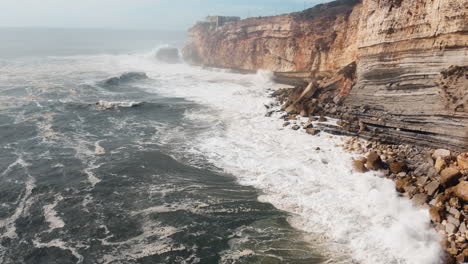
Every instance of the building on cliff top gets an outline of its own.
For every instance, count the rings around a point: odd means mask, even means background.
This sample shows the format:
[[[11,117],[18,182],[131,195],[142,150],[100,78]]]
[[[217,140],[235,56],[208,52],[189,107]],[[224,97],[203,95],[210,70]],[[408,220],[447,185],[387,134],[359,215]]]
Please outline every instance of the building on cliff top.
[[[216,26],[216,27],[224,25],[226,23],[231,22],[240,21],[240,17],[230,16],[208,16],[205,18],[205,22],[207,22]]]

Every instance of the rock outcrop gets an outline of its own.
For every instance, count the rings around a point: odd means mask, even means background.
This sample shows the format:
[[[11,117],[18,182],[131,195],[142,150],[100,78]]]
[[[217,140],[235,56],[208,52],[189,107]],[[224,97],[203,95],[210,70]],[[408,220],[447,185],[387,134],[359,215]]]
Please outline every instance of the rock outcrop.
[[[391,0],[339,0],[300,12],[272,17],[250,18],[238,21],[226,22],[221,25],[210,23],[198,23],[190,30],[191,40],[183,52],[186,61],[199,65],[237,69],[243,71],[255,71],[259,69],[274,70],[277,81],[298,85],[285,100],[285,108],[307,115],[314,114],[326,114],[343,119],[342,126],[349,134],[371,139],[377,139],[387,143],[408,143],[431,147],[440,146],[453,149],[467,149],[468,142],[468,2],[464,0],[417,0],[413,1]]]

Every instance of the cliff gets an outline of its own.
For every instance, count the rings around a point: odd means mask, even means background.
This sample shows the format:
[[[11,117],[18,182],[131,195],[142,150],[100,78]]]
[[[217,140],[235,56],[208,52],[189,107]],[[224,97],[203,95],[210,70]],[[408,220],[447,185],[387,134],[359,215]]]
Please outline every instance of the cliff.
[[[193,64],[217,67],[224,67],[247,71],[266,69],[274,71],[279,81],[298,84],[294,91],[289,91],[283,108],[289,111],[306,114],[325,114],[344,119],[342,125],[349,134],[378,139],[387,143],[408,143],[434,147],[441,146],[457,149],[468,148],[468,14],[468,2],[464,0],[362,0],[341,0],[311,8],[302,12],[270,17],[252,18],[215,25],[211,23],[197,23],[190,31],[191,41],[183,51],[185,59]],[[311,84],[306,92],[303,82]]]

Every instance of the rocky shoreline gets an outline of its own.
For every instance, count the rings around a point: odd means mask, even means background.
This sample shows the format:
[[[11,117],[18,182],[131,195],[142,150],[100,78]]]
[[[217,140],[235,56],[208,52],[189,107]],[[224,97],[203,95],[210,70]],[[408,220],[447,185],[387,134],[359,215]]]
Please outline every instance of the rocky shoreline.
[[[289,127],[293,130],[304,130],[311,135],[317,135],[322,131],[345,136],[341,145],[345,151],[359,154],[363,157],[353,160],[353,169],[360,174],[370,171],[378,171],[385,177],[394,181],[396,189],[402,197],[407,197],[416,205],[429,211],[432,225],[441,237],[441,245],[446,253],[446,263],[464,263],[468,261],[468,152],[462,152],[458,150],[434,149],[422,146],[403,144],[387,144],[378,137],[374,138],[364,123],[354,119],[335,104],[326,97],[310,99],[312,91],[310,83],[307,87],[286,88],[275,91],[271,96],[276,98],[281,106],[281,117],[284,121],[283,127]],[[315,106],[311,112],[298,102],[307,97]],[[337,118],[336,125],[330,124],[325,116],[332,116]],[[297,121],[299,117],[308,118],[307,122]],[[270,110],[265,116],[271,116],[276,110]],[[366,112],[365,107],[361,111]]]

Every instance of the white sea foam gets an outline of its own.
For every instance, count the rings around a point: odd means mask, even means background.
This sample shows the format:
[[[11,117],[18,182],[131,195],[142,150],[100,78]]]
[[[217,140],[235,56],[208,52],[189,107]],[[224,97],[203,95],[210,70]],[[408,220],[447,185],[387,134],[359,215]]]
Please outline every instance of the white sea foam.
[[[265,104],[270,104],[273,100],[266,97],[266,90],[273,86],[268,76],[272,73],[261,72],[256,76],[231,74],[224,72],[212,72],[186,66],[179,66],[173,69],[169,66],[163,68],[147,63],[141,63],[149,75],[158,74],[163,84],[159,87],[148,87],[148,91],[153,91],[170,96],[184,97],[207,106],[198,113],[190,112],[185,117],[197,121],[217,123],[221,121],[224,126],[216,126],[192,142],[197,147],[190,150],[208,157],[211,162],[236,176],[241,184],[256,186],[264,192],[260,200],[292,213],[291,223],[298,228],[323,236],[334,248],[338,245],[351,253],[353,259],[362,263],[393,263],[430,264],[441,263],[441,250],[436,232],[431,228],[428,214],[426,210],[416,208],[407,199],[398,197],[392,181],[382,178],[378,173],[354,174],[351,165],[352,155],[346,153],[336,146],[340,142],[324,134],[314,137],[308,135],[302,131],[294,131],[284,128],[276,115],[271,118],[265,118]],[[315,147],[320,147],[321,151],[316,151]]]
[[[0,219],[0,229],[4,228],[4,231],[1,235],[4,237],[17,238],[16,228],[15,223],[17,219],[21,216],[26,214],[31,204],[30,198],[31,200],[32,191],[35,186],[35,182],[34,178],[30,174],[28,168],[29,164],[23,160],[22,156],[20,155],[15,162],[9,165],[2,175],[5,175],[11,171],[15,166],[19,166],[23,168],[27,176],[25,183],[24,193],[19,197],[18,203],[13,214],[9,217],[5,219]]]
[[[63,200],[63,197],[60,195],[56,195],[56,196],[53,203],[45,205],[43,208],[45,220],[49,223],[49,232],[50,232],[55,229],[62,228],[66,225],[65,224],[63,220],[57,215],[57,211],[55,209],[59,202]]]
[[[143,102],[127,101],[117,101],[113,102],[109,101],[99,100],[96,104],[97,109],[100,110],[105,110],[114,109],[120,107],[129,108],[141,105],[142,103]]]
[[[70,252],[77,260],[76,264],[82,264],[84,259],[82,255],[80,255],[76,249],[71,247],[68,247],[64,241],[58,239],[54,239],[54,240],[44,243],[37,240],[32,241],[35,247],[38,248],[45,248],[56,247],[61,249],[64,250],[70,251]]]

